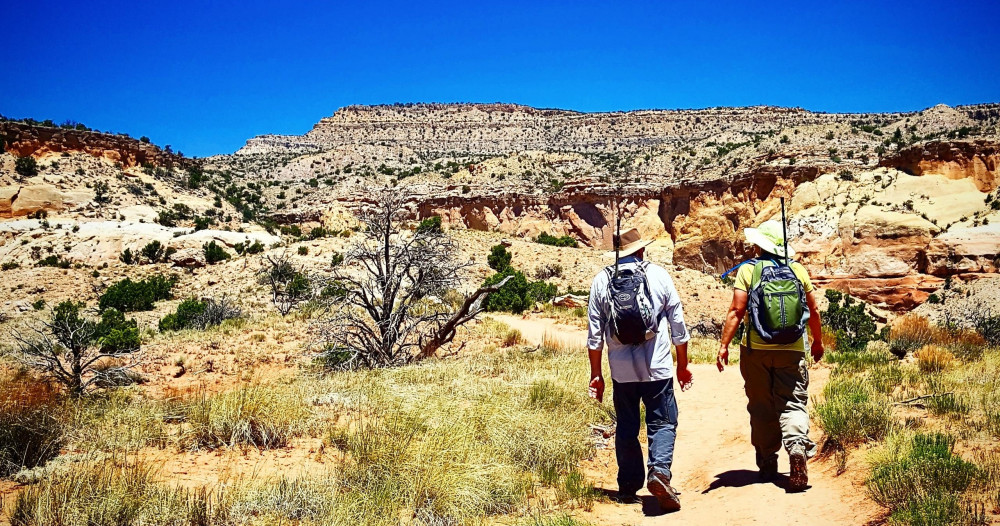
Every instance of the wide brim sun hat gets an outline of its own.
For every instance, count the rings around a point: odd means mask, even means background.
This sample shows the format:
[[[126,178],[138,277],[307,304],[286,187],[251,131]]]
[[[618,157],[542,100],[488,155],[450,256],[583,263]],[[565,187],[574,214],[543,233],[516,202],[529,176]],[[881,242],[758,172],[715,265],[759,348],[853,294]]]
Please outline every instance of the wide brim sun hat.
[[[779,256],[785,256],[785,243],[782,225],[780,222],[773,220],[768,220],[756,228],[749,227],[744,229],[746,241],[759,247],[766,252]],[[791,246],[787,246],[787,256],[792,257],[795,253]]]
[[[653,243],[655,240],[644,240],[636,228],[633,228],[620,235],[621,246],[618,254],[620,258],[628,256],[633,254]],[[615,251],[613,250],[606,254],[610,256],[615,256]]]

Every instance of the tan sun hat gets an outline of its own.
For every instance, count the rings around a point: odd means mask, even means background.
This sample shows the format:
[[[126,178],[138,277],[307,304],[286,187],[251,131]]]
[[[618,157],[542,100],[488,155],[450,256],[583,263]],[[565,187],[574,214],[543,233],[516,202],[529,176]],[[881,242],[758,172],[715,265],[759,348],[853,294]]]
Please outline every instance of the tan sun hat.
[[[778,256],[785,256],[785,243],[782,226],[780,222],[773,220],[768,220],[756,228],[745,228],[744,231],[747,242],[756,245],[765,251]],[[790,257],[795,254],[794,250],[789,246],[786,253]]]
[[[654,242],[651,240],[643,240],[639,232],[636,228],[632,228],[624,233],[622,233],[620,239],[621,245],[619,253],[619,257],[625,257],[633,254]],[[615,254],[614,250],[613,250],[607,254],[613,257]]]

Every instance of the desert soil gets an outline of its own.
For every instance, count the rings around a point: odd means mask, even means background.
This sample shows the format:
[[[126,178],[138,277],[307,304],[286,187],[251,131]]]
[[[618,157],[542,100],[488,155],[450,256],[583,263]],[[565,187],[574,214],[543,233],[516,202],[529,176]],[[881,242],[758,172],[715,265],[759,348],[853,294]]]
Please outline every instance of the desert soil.
[[[643,504],[623,505],[610,502],[597,502],[591,512],[580,513],[578,518],[595,524],[632,525],[662,524],[667,520],[691,524],[724,524],[732,526],[789,522],[816,525],[862,525],[878,519],[882,514],[881,509],[865,497],[859,465],[838,476],[834,459],[814,458],[809,463],[811,487],[804,493],[787,493],[784,488],[788,467],[786,457],[780,460],[781,477],[773,483],[761,483],[757,481],[742,379],[736,366],[721,373],[711,364],[696,364],[691,366],[695,381],[691,390],[677,393],[680,415],[673,469],[674,475],[673,486],[681,491],[682,510],[668,516],[663,516],[656,501],[644,489],[640,494]],[[527,341],[538,345],[546,335],[581,345],[580,367],[587,367],[583,351],[584,331],[541,319],[525,319],[515,316],[496,316],[500,320],[521,331]],[[583,471],[597,487],[613,495],[617,488],[616,477],[617,469],[612,442],[583,466]],[[829,368],[821,364],[811,367],[810,396],[818,395],[829,378]],[[811,434],[817,442],[823,434],[814,423]]]

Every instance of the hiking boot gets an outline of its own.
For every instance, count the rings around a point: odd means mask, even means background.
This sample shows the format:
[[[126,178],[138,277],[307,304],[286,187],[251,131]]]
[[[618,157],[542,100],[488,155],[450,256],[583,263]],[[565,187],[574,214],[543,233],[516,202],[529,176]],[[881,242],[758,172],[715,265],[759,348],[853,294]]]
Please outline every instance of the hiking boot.
[[[808,487],[807,457],[805,447],[800,444],[796,444],[789,449],[790,472],[788,490],[792,492],[798,492],[803,491]]]
[[[662,509],[667,512],[680,510],[681,505],[677,490],[671,487],[669,478],[665,474],[657,472],[652,472],[647,480],[647,488],[651,494],[657,499]]]
[[[770,482],[776,479],[778,474],[778,458],[775,456],[767,460],[759,463],[759,468],[758,477],[761,482]]]
[[[628,505],[641,503],[641,499],[637,495],[636,493],[624,493],[618,492],[611,500],[616,503]]]

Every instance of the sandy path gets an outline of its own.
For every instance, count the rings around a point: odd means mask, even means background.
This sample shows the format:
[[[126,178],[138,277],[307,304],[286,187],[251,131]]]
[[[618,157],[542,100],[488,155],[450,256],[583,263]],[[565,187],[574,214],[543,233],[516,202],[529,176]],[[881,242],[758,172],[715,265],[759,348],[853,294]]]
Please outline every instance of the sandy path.
[[[783,489],[788,467],[786,457],[782,456],[780,467],[783,476],[775,483],[757,483],[753,451],[749,441],[749,425],[742,379],[737,368],[730,368],[720,374],[713,365],[692,365],[695,383],[691,390],[677,393],[680,412],[678,434],[673,468],[674,476],[673,485],[682,492],[682,510],[669,516],[661,516],[658,505],[644,490],[643,504],[625,505],[598,502],[591,512],[579,513],[579,518],[595,524],[640,525],[670,522],[686,524],[739,525],[789,523],[820,525],[863,525],[881,515],[879,507],[864,497],[864,489],[859,480],[860,471],[856,468],[839,477],[832,462],[814,458],[809,464],[811,489],[803,493],[789,494]],[[584,335],[580,329],[552,325],[551,320],[496,316],[521,332],[529,342],[538,343],[547,332],[567,342],[581,342],[581,368],[586,366],[582,346]],[[582,467],[596,486],[613,492],[617,487],[615,479],[617,470],[613,449],[602,450]],[[829,369],[815,366],[811,371],[810,393],[818,393],[827,381]],[[817,440],[821,433],[814,424],[812,434]]]

